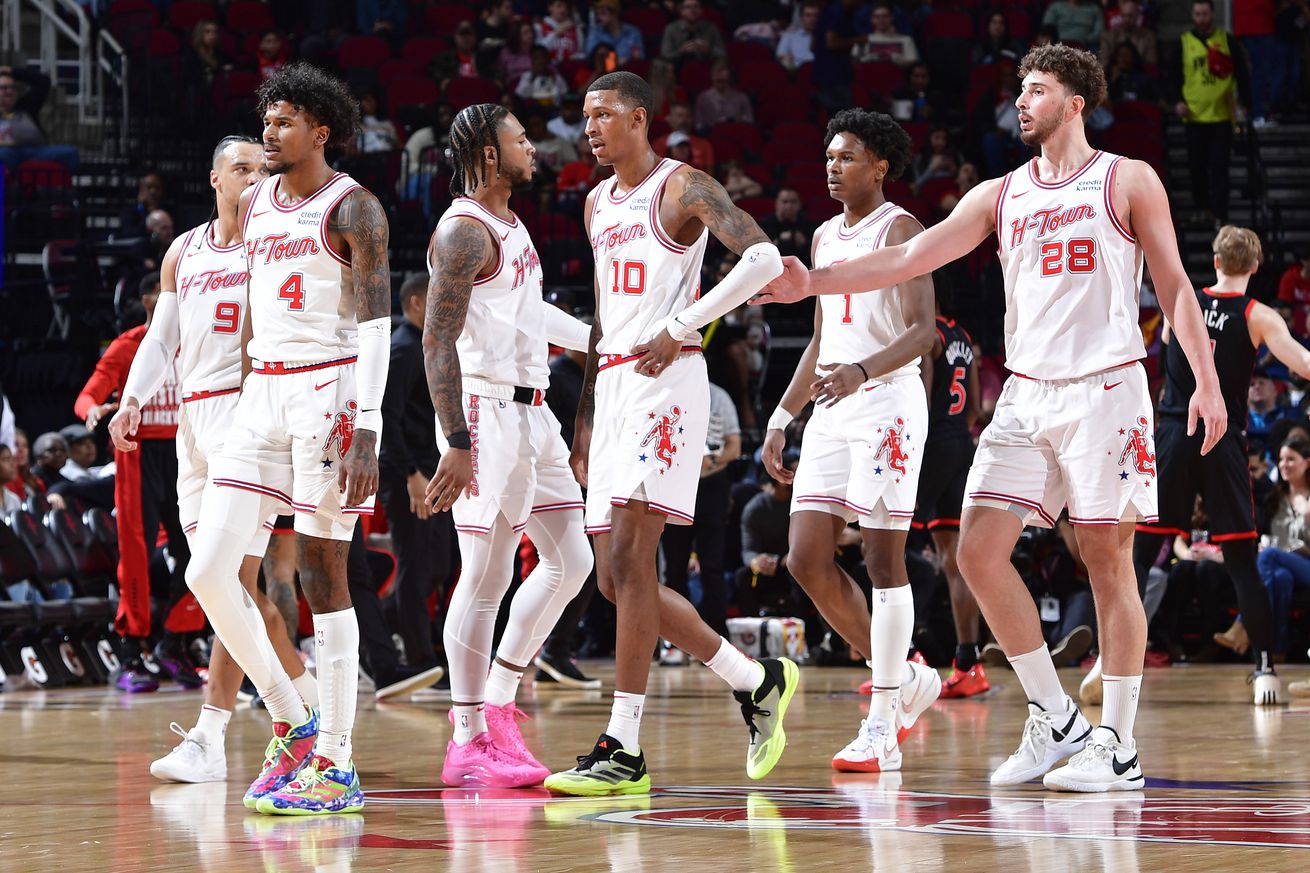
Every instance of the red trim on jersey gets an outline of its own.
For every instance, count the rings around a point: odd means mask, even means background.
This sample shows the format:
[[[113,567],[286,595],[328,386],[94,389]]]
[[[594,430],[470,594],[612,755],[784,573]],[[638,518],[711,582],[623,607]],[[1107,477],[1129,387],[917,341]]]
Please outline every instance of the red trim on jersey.
[[[572,509],[585,509],[585,504],[579,500],[572,502],[565,502],[535,506],[531,508],[530,513],[540,513]]]
[[[212,480],[217,487],[227,487],[252,492],[277,499],[289,506],[294,507],[293,503],[287,495],[279,490],[258,484],[235,479],[221,478],[216,478]]]
[[[1028,499],[1002,493],[977,491],[967,495],[970,500],[978,499],[1000,501],[1008,501],[1036,511],[1042,519],[1054,527],[1056,520],[1047,513],[1042,505]]]
[[[695,520],[693,516],[668,506],[648,500],[643,502],[648,508],[660,513],[678,518],[690,522]],[[611,498],[611,506],[625,507],[632,501],[631,498]]]
[[[1109,218],[1118,233],[1129,243],[1136,244],[1136,239],[1128,231],[1119,219],[1114,208],[1112,195],[1114,178],[1119,164],[1124,158],[1118,156],[1111,164],[1104,183],[1104,201]]]
[[[1096,150],[1088,161],[1070,177],[1058,183],[1045,183],[1041,181],[1036,171],[1038,159],[1034,158],[1027,164],[1031,181],[1040,188],[1050,190],[1061,188],[1076,180],[1090,168],[1104,152]]]
[[[342,201],[347,196],[355,190],[362,189],[363,186],[357,184],[348,188],[325,209],[319,227],[320,239],[329,255],[343,265],[350,266],[351,262],[332,247],[327,226],[328,221],[333,212]]]
[[[345,174],[337,172],[317,190],[298,201],[285,207],[278,203],[277,196],[280,186],[281,175],[273,177],[274,190],[270,194],[268,198],[272,207],[278,211],[286,214],[301,210],[326,189]]]
[[[1214,534],[1210,535],[1210,540],[1216,543],[1220,543],[1232,541],[1258,539],[1258,532],[1252,530],[1242,532],[1223,534]]]
[[[183,404],[216,397],[228,395],[240,392],[241,386],[236,387],[213,390],[205,390],[183,394],[181,401]]]
[[[663,158],[656,164],[640,182],[617,199],[613,196],[619,182],[617,175],[614,177],[613,182],[606,194],[610,202],[615,205],[623,203],[644,185],[669,159]]]
[[[867,515],[871,513],[871,509],[850,502],[841,498],[828,495],[822,495],[814,494],[812,495],[802,495],[794,498],[796,503],[836,504],[863,515]]]
[[[611,531],[612,527],[611,525],[598,525],[594,526],[584,526],[584,532],[589,535],[607,534]]]
[[[942,528],[958,530],[961,522],[960,518],[937,518],[927,522],[927,529],[932,530]]]
[[[625,356],[609,355],[602,356],[602,361],[598,367],[597,372],[616,366],[632,362],[641,358],[644,354],[633,354]],[[687,345],[681,347],[680,353],[698,353],[702,351],[702,347],[697,345]]]
[[[1011,371],[1013,375],[1030,381],[1041,382],[1072,382],[1094,377],[1095,376],[1108,374],[1117,370],[1132,366],[1137,364],[1144,359],[1139,358],[1116,365],[1110,367],[1103,370],[1081,376],[1053,379],[1045,379],[1037,377],[1033,377],[1016,371]]]
[[[922,229],[922,225],[907,212],[897,207],[900,214],[891,213],[875,240],[874,247],[875,250],[882,248],[892,225],[896,219],[903,216],[910,218]]]
[[[1210,287],[1202,288],[1202,292],[1211,298],[1228,299],[1244,296],[1245,292],[1239,291],[1224,292],[1216,291]]]
[[[1257,302],[1253,297],[1247,303],[1244,309],[1244,317],[1249,321],[1253,309]]]
[[[180,292],[180,280],[182,264],[187,255],[187,251],[190,245],[191,239],[198,228],[192,228],[187,234],[179,251],[179,255],[175,261],[173,277],[174,279],[174,292]]]
[[[205,243],[210,250],[217,253],[230,253],[244,246],[244,240],[240,238],[236,242],[229,246],[225,247],[219,247],[213,242],[214,222],[210,221],[206,227],[204,234],[204,239]]]
[[[319,363],[306,364],[302,365],[277,362],[259,361],[252,371],[263,375],[291,375],[355,363],[358,356],[347,357]]]
[[[505,225],[511,228],[515,228],[519,227],[519,220],[517,215],[511,210],[513,221],[507,221],[501,218],[482,204],[474,199],[466,196],[455,197],[454,201],[466,201],[480,210],[497,222]]]
[[[248,226],[251,220],[261,192],[265,184],[270,181],[270,177],[266,177],[255,184],[253,192],[247,205],[247,211],[242,223],[242,235],[243,241],[248,235]]]
[[[491,528],[472,525],[467,525],[455,524],[454,527],[458,532],[467,533],[472,533],[485,534],[490,532]]]
[[[844,213],[836,217],[835,227],[838,238],[844,241],[848,241],[856,238],[870,225],[886,215],[880,215],[887,206],[893,207],[887,214],[899,207],[891,201],[886,201],[862,219],[849,229],[850,235],[846,234],[847,229],[844,225]]]
[[[659,219],[658,206],[665,187],[672,173],[668,173],[661,181],[651,198],[648,211],[650,223],[656,239],[660,244],[670,251],[676,254],[684,254],[690,246],[683,246],[675,242],[665,232]]]
[[[1013,171],[1004,176],[1002,186],[998,194],[995,210],[995,231],[998,243],[998,254],[1002,247],[1002,242],[1001,231],[1003,227],[1002,206],[1011,183],[1013,175]]]

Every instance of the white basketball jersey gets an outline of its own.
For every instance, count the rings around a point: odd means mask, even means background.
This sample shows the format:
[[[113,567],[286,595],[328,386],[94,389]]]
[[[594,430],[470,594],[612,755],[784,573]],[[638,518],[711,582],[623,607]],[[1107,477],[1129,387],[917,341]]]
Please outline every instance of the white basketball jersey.
[[[321,362],[357,354],[357,328],[354,295],[345,290],[351,287],[350,263],[328,243],[327,221],[333,210],[349,192],[361,186],[347,175],[338,173],[316,192],[289,207],[276,202],[281,176],[273,176],[258,183],[250,199],[243,231],[250,273],[249,292],[253,334],[249,352],[254,359],[273,362]]]
[[[1039,379],[1070,379],[1089,375],[1145,358],[1145,351],[1138,320],[1138,298],[1143,266],[1142,248],[1115,215],[1111,201],[1114,174],[1121,157],[1098,151],[1079,172],[1060,184],[1048,184],[1037,179],[1036,159],[1007,175],[999,193],[996,214],[1000,261],[1004,274],[1006,301],[1005,326],[1006,366],[1013,372]]]
[[[213,222],[208,222],[189,231],[185,237],[177,262],[175,275],[180,329],[180,343],[177,364],[184,396],[200,392],[239,388],[241,380],[241,325],[247,303],[247,259],[244,245],[240,240],[225,248],[216,247],[213,238]]]
[[[589,225],[599,294],[598,305],[602,334],[598,344],[599,353],[624,355],[653,337],[668,317],[682,311],[699,296],[701,266],[709,231],[704,231],[692,245],[683,247],[673,241],[659,223],[658,206],[667,178],[684,164],[664,158],[643,181],[627,192],[617,192],[618,176],[602,182],[595,196]],[[685,345],[699,345],[699,336],[687,340]]]
[[[821,331],[818,363],[856,363],[885,348],[906,331],[899,295],[895,287],[861,293],[819,296]],[[888,201],[851,227],[846,227],[843,213],[823,223],[817,232],[818,240],[815,252],[815,268],[825,267],[866,254],[883,246],[891,226],[900,216],[910,216],[904,209]],[[877,375],[878,382],[919,374],[919,357],[893,372]],[[821,376],[828,373],[816,371]]]
[[[549,382],[548,343],[544,328],[543,274],[537,252],[524,223],[514,214],[512,222],[506,222],[472,199],[459,196],[443,214],[437,226],[459,217],[471,218],[483,224],[497,239],[499,261],[494,272],[474,282],[464,327],[456,343],[462,375],[501,385],[546,388]]]

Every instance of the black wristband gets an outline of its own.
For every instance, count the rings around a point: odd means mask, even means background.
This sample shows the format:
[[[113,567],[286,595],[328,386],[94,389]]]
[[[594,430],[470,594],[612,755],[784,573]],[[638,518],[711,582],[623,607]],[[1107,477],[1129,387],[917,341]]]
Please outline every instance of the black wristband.
[[[857,366],[862,372],[864,376],[864,381],[868,382],[870,378],[864,366],[859,362],[854,362],[854,366]]]
[[[452,433],[446,436],[448,446],[453,449],[467,450],[471,450],[471,439],[468,430],[463,430]]]

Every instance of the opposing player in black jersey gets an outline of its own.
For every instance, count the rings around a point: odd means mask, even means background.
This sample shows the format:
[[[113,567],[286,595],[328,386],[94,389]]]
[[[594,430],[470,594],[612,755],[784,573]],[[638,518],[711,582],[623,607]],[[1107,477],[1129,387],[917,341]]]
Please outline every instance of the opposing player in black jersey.
[[[957,640],[953,672],[943,685],[941,698],[964,698],[991,690],[979,656],[980,610],[957,565],[956,554],[966,479],[974,456],[974,442],[970,430],[979,413],[979,381],[971,336],[955,320],[941,315],[943,295],[939,290],[933,353],[922,360],[921,371],[929,399],[929,422],[914,521],[930,531],[948,583]]]
[[[1294,372],[1310,379],[1310,352],[1292,338],[1284,321],[1273,309],[1245,295],[1247,284],[1261,262],[1261,243],[1256,234],[1248,229],[1225,225],[1213,241],[1216,282],[1196,293],[1204,316],[1230,424],[1227,432],[1208,454],[1201,455],[1203,431],[1187,436],[1187,403],[1196,387],[1194,375],[1177,343],[1166,341],[1164,356],[1165,388],[1159,407],[1155,444],[1159,491],[1159,524],[1138,525],[1133,552],[1140,588],[1168,536],[1188,533],[1196,494],[1201,495],[1209,521],[1210,540],[1221,545],[1225,566],[1233,579],[1255,662],[1254,701],[1257,706],[1284,703],[1282,686],[1269,657],[1274,632],[1270,602],[1256,570],[1257,540],[1244,433],[1248,390],[1258,349],[1263,344]],[[1092,698],[1099,689],[1095,669],[1083,686]]]

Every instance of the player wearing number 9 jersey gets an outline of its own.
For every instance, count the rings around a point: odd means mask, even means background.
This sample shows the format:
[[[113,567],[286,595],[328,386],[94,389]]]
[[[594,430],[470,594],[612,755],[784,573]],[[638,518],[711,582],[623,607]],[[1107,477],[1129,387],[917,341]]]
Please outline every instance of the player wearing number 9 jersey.
[[[1137,290],[1144,256],[1151,269],[1160,303],[1196,376],[1196,391],[1189,404],[1189,431],[1203,418],[1205,453],[1223,436],[1227,418],[1199,306],[1179,257],[1166,193],[1151,166],[1093,150],[1082,121],[1106,98],[1105,75],[1094,55],[1063,44],[1031,49],[1021,64],[1022,87],[1016,100],[1022,141],[1041,148],[1040,156],[1012,174],[974,187],[944,221],[909,241],[811,274],[793,263],[762,297],[765,302],[886,287],[965,255],[996,233],[1006,289],[1005,345],[1012,375],[982,436],[968,482],[959,553],[960,567],[1029,698],[1029,722],[1019,749],[991,775],[993,785],[1016,785],[1044,775],[1050,789],[1085,791],[1139,789],[1144,783],[1133,734],[1146,640],[1146,623],[1130,560],[1134,520],[1154,517],[1156,502],[1150,399],[1139,359],[1145,356],[1138,327]],[[1050,525],[1067,505],[1090,578],[1100,621],[1105,687],[1101,725],[1094,730],[1063,690],[1043,638],[1035,605],[1008,558],[1025,522]],[[1072,753],[1068,765],[1051,769]]]

